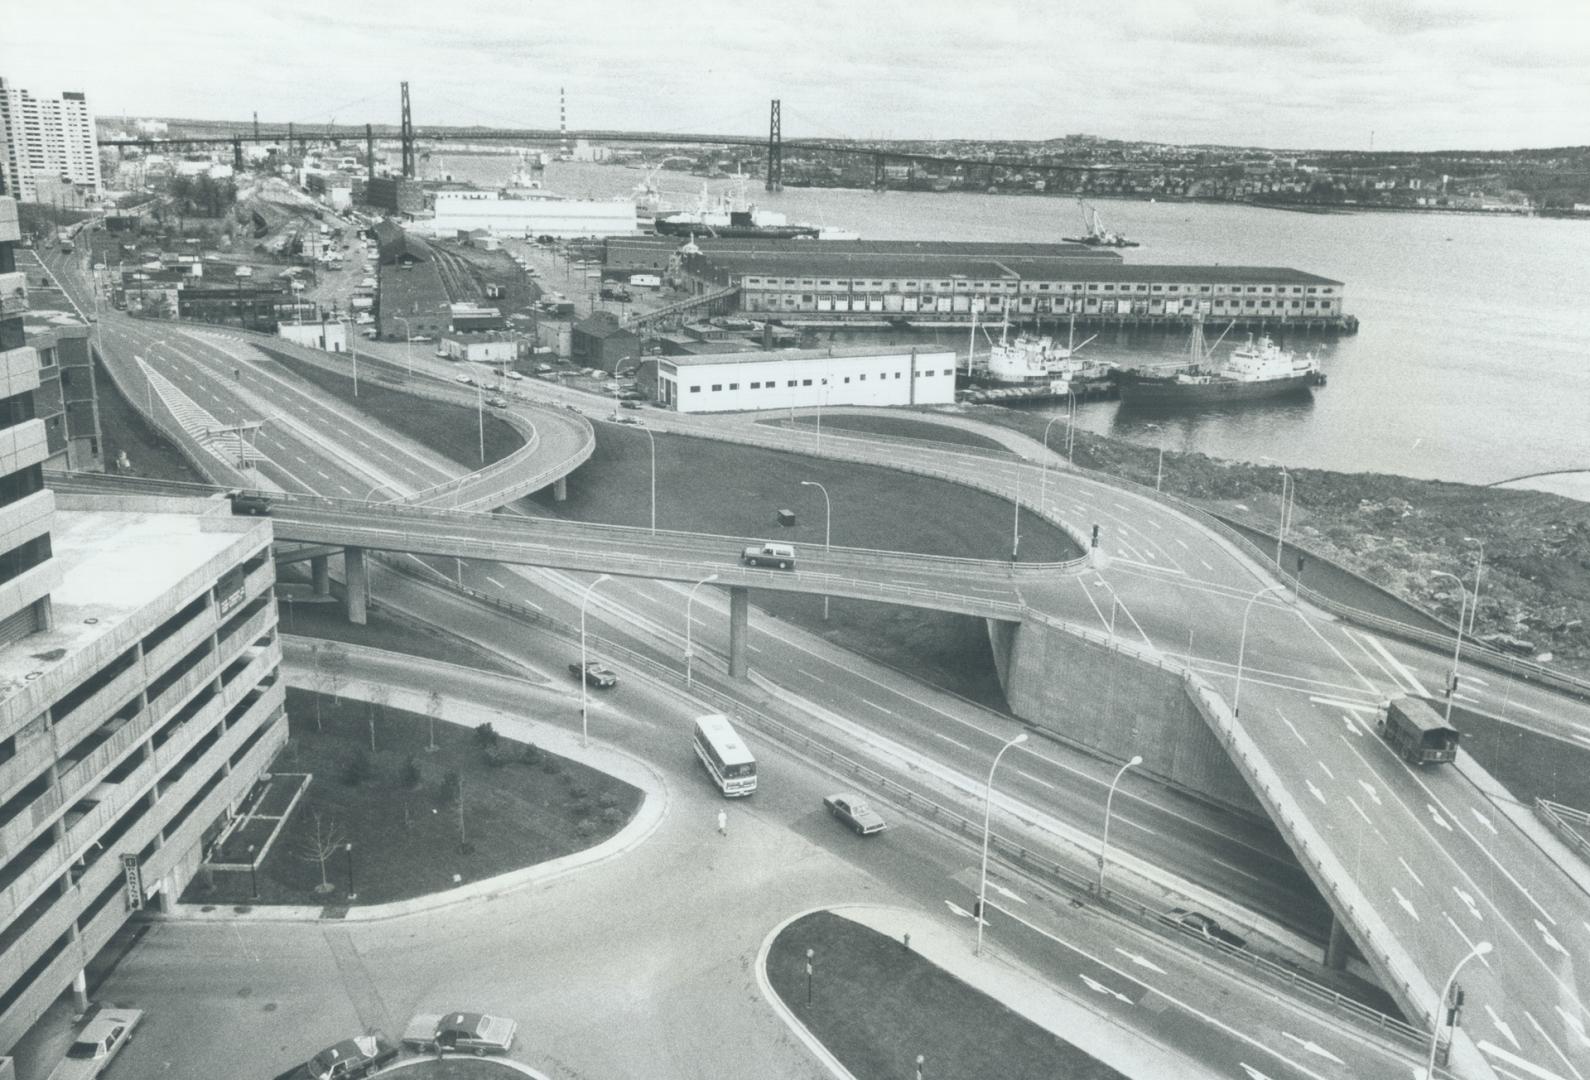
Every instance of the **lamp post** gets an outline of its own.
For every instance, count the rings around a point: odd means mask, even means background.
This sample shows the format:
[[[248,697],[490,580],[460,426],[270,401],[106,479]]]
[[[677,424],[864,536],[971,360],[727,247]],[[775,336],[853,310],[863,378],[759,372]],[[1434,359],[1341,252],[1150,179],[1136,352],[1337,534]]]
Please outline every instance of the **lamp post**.
[[[1240,717],[1240,694],[1242,673],[1245,655],[1245,643],[1249,617],[1254,603],[1261,597],[1268,593],[1284,590],[1284,584],[1275,584],[1257,591],[1248,601],[1245,607],[1241,627],[1241,633],[1239,643],[1239,655],[1236,672],[1236,680],[1232,703],[1234,719]]]
[[[799,485],[815,487],[822,493],[825,503],[825,561],[831,552],[831,501],[825,487],[819,482],[802,480]],[[825,621],[829,618],[829,597],[825,594],[823,600],[823,617]]]
[[[651,535],[655,535],[657,527],[657,485],[656,462],[656,448],[654,435],[648,428],[642,427],[641,430],[647,435],[650,445],[650,485],[651,507],[650,527]]]
[[[248,852],[251,888],[251,897],[256,900],[260,897],[257,884],[255,851],[256,853],[256,845],[250,844],[247,850]]]
[[[805,971],[806,973],[806,1002],[808,1006],[811,1005],[814,949],[809,947],[806,951]]]
[[[352,371],[353,394],[356,398],[358,395],[357,345],[357,335],[349,336]]]
[[[1041,459],[1040,478],[1040,494],[1038,502],[1038,510],[1041,515],[1046,505],[1046,475],[1048,455],[1047,439],[1052,425],[1060,420],[1061,416],[1057,414],[1048,421],[1043,429],[1042,442],[1044,453]]]
[[[692,684],[692,622],[691,607],[696,590],[701,586],[718,579],[718,574],[713,573],[695,583],[687,593],[685,662],[687,682],[687,690]]]
[[[1021,465],[1018,460],[1015,467],[1015,493],[1013,519],[1013,529],[1012,552],[1011,560],[1013,564],[1019,560],[1019,543],[1020,537],[1019,526],[1021,503]]]
[[[346,898],[350,901],[355,900],[357,895],[354,888],[354,865],[353,854],[354,846],[351,841],[345,844],[345,850],[347,857],[347,878],[348,882]]]
[[[1029,734],[1023,732],[1004,743],[993,759],[985,789],[985,817],[978,900],[974,916],[977,924],[976,945],[973,954],[980,956],[983,936],[984,914],[986,903],[987,869],[990,842],[992,785],[995,771],[1003,755],[1014,746],[1026,743]]]
[[[1107,796],[1098,864],[1098,897],[1103,898],[1105,888],[1106,854],[1108,847],[1113,798],[1120,781],[1128,769],[1142,764],[1143,758],[1139,755],[1135,755],[1120,767],[1111,783]]]
[[[1295,493],[1295,487],[1286,466],[1272,458],[1264,455],[1263,460],[1270,461],[1278,466],[1282,472],[1283,478],[1279,524],[1276,553],[1276,559],[1278,570],[1282,565],[1283,549],[1288,517],[1288,494],[1289,488]]]
[[[1434,1080],[1435,1059],[1438,1047],[1440,1030],[1442,1026],[1442,1012],[1445,1008],[1448,997],[1459,972],[1472,959],[1484,957],[1492,951],[1493,945],[1488,941],[1482,941],[1475,945],[1455,966],[1438,999],[1430,1049],[1425,1074],[1426,1080]]]
[[[1479,544],[1479,550],[1476,562],[1472,603],[1470,608],[1469,619],[1467,630],[1470,636],[1474,636],[1481,577],[1483,568],[1485,545],[1484,538],[1464,537],[1465,542]]]
[[[1431,576],[1440,576],[1449,578],[1457,584],[1461,592],[1460,612],[1457,628],[1451,671],[1448,682],[1445,722],[1450,727],[1452,710],[1458,679],[1458,668],[1464,622],[1468,612],[1468,593],[1460,578],[1453,574],[1443,571],[1433,571]]]
[[[403,322],[405,327],[406,349],[406,372],[408,377],[412,379],[412,340],[411,329],[409,321],[406,317],[393,315],[394,321],[399,321]]]
[[[479,436],[479,455],[483,466],[485,462],[484,447],[484,390],[482,385],[476,382],[477,396],[477,413]]]
[[[1072,463],[1074,446],[1073,435],[1073,424],[1076,407],[1076,399],[1074,390],[1068,384],[1067,389],[1068,401],[1066,447],[1068,465]]]
[[[586,604],[594,588],[602,582],[610,579],[611,575],[603,574],[592,581],[583,592],[580,607],[580,633],[581,655],[580,680],[581,684],[581,722],[582,728],[581,743],[582,747],[588,745],[588,686],[586,622]]]
[[[1154,431],[1158,436],[1158,455],[1155,490],[1159,492],[1162,488],[1164,443],[1163,445],[1164,429],[1159,423],[1148,423],[1143,425],[1145,430]]]

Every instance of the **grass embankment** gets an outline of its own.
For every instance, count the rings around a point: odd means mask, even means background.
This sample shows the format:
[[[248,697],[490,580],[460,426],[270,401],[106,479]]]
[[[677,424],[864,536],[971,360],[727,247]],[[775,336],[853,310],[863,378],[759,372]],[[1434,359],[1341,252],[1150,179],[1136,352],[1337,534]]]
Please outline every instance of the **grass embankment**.
[[[799,486],[802,479],[824,484],[832,503],[832,542],[837,545],[1000,560],[1010,558],[1013,505],[981,492],[885,468],[839,462],[697,438],[657,434],[658,528],[765,537],[812,549],[824,544],[825,508],[818,488]],[[847,599],[831,600],[829,621],[822,620],[822,597],[752,590],[754,604],[845,647],[906,670],[927,681],[996,708],[1005,708],[982,618]],[[540,512],[567,519],[645,527],[649,522],[650,445],[644,433],[598,422],[594,455],[571,478],[568,501],[556,504],[548,491],[532,497]],[[1073,558],[1079,551],[1063,532],[1023,510],[1021,528],[1022,560],[1036,562]],[[774,518],[780,507],[796,511],[798,525],[787,529]]]
[[[107,373],[95,352],[95,383],[104,456],[107,473],[205,484],[206,479],[193,469],[172,443],[133,408]],[[119,455],[124,453],[131,468],[122,471],[117,465]]]
[[[892,415],[829,413],[822,418],[822,426],[830,430],[850,431],[942,443],[958,446],[999,451],[1005,449],[997,440],[957,427],[904,416]],[[796,419],[795,425],[803,429],[816,429],[816,416],[801,416]],[[774,420],[767,423],[789,426],[787,421]]]
[[[578,763],[501,738],[488,751],[474,730],[447,723],[448,702],[436,700],[435,752],[426,750],[432,725],[429,716],[289,688],[290,743],[272,766],[276,773],[310,772],[315,776],[256,876],[261,898],[253,902],[247,872],[231,872],[197,876],[182,898],[191,904],[346,904],[349,856],[343,845],[352,841],[357,904],[384,903],[429,894],[469,882],[540,863],[593,846],[622,829],[640,805],[639,789]],[[326,849],[325,874],[333,888],[317,891],[323,876],[316,848]],[[334,685],[333,667],[323,679],[328,690]],[[373,718],[376,750],[369,751]]]
[[[1304,550],[1333,561],[1455,625],[1463,597],[1450,579],[1433,576],[1436,570],[1458,575],[1471,589],[1480,542],[1484,540],[1484,563],[1475,634],[1507,634],[1532,643],[1534,654],[1549,652],[1556,666],[1585,676],[1590,668],[1590,504],[1545,493],[1415,479],[1393,475],[1292,468],[1297,498],[1288,536]],[[1281,473],[1275,468],[1168,450],[1164,453],[1164,490],[1272,533],[1278,519]],[[1078,465],[1153,486],[1159,450],[1078,430],[1074,458]],[[999,423],[1038,438],[1048,415],[981,405],[961,410],[968,416]]]
[[[395,431],[426,446],[471,471],[482,467],[477,408],[413,396],[399,386],[404,377],[400,370],[379,360],[362,362],[358,397],[354,396],[352,375],[343,375],[266,346],[256,346],[285,369]],[[523,447],[525,439],[513,425],[488,410],[485,414],[485,463],[492,463]]]
[[[972,988],[894,940],[830,912],[816,912],[791,923],[773,942],[766,962],[770,985],[801,1022],[860,1080],[914,1080],[916,1057],[924,1057],[923,1077],[988,1077],[1003,1080],[1127,1080],[1122,1074]],[[811,1003],[807,1003],[806,950],[813,949],[815,965]]]

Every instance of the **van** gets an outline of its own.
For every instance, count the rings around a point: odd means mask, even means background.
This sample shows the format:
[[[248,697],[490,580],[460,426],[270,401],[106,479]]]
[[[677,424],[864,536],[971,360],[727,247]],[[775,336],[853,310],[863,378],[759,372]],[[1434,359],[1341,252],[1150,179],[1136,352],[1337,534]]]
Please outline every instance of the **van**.
[[[749,546],[743,549],[741,559],[744,564],[756,567],[774,567],[784,570],[792,570],[795,566],[795,551],[793,546],[789,544],[764,541],[760,544]]]

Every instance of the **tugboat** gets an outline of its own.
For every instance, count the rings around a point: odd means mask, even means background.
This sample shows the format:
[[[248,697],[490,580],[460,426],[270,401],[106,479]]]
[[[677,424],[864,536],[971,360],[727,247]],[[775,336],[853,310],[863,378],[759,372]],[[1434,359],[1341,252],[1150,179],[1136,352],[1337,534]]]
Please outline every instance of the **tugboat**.
[[[1210,365],[1211,349],[1205,347],[1201,316],[1195,316],[1187,366],[1172,373],[1156,374],[1130,369],[1114,369],[1122,405],[1164,407],[1250,401],[1305,394],[1326,381],[1317,357],[1312,352],[1301,356],[1282,348],[1265,335],[1234,349],[1222,364]]]
[[[1078,200],[1078,204],[1086,231],[1085,235],[1078,237],[1064,237],[1063,241],[1094,247],[1102,247],[1122,249],[1139,247],[1141,243],[1129,239],[1122,234],[1112,232],[1104,229],[1098,210],[1082,200]]]

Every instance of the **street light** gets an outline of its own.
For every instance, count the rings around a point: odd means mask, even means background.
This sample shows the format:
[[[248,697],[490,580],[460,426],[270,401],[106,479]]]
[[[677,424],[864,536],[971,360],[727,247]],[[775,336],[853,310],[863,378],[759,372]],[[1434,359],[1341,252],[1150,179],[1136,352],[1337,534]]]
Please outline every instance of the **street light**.
[[[1013,529],[1012,552],[1011,560],[1013,564],[1019,560],[1019,543],[1020,537],[1019,526],[1021,503],[1021,463],[1017,461],[1015,471],[1015,491],[1013,521]]]
[[[592,581],[584,590],[580,605],[580,628],[581,662],[580,670],[581,696],[582,747],[588,745],[588,688],[586,622],[586,604],[594,588],[601,583],[611,579],[611,575],[603,574]]]
[[[1162,487],[1164,446],[1163,439],[1164,432],[1161,425],[1156,423],[1149,423],[1144,425],[1144,429],[1156,432],[1159,436],[1158,455],[1158,460],[1156,472],[1156,483],[1155,488],[1156,492],[1160,492]]]
[[[1048,421],[1043,429],[1042,442],[1044,453],[1041,458],[1040,481],[1040,496],[1038,502],[1039,513],[1042,514],[1046,504],[1046,475],[1048,455],[1048,448],[1047,441],[1052,425],[1062,419],[1061,415],[1057,414]]]
[[[809,1007],[811,1003],[814,949],[809,947],[806,951],[806,960],[805,964],[806,978],[806,1002]]]
[[[650,465],[651,469],[650,478],[651,511],[650,528],[651,534],[655,536],[657,525],[657,494],[656,471],[656,449],[654,436],[648,428],[642,427],[641,429],[647,436],[650,443]]]
[[[1263,456],[1263,460],[1271,461],[1281,469],[1283,476],[1279,527],[1277,540],[1276,559],[1278,570],[1282,567],[1283,548],[1288,518],[1288,491],[1290,486],[1295,498],[1295,486],[1285,465],[1267,456]]]
[[[1142,755],[1135,755],[1120,767],[1111,783],[1107,796],[1098,865],[1098,893],[1101,900],[1105,894],[1106,851],[1108,847],[1113,798],[1118,785],[1127,770],[1135,766],[1141,765],[1143,761]]]
[[[1478,543],[1479,549],[1475,571],[1473,597],[1469,617],[1468,632],[1470,636],[1474,636],[1477,613],[1479,591],[1484,559],[1485,539],[1464,536],[1464,541],[1470,543]]]
[[[256,844],[249,844],[248,849],[251,889],[252,898],[256,900],[259,899],[259,893],[257,885],[256,864],[256,860],[255,856],[256,848]]]
[[[714,573],[696,582],[687,593],[685,662],[687,682],[687,689],[692,685],[692,622],[691,607],[696,590],[703,585],[718,580],[718,574]]]
[[[1068,401],[1066,447],[1068,465],[1072,463],[1074,446],[1073,435],[1073,424],[1076,408],[1076,399],[1074,390],[1068,384],[1067,389]]]
[[[1437,1003],[1430,1050],[1425,1073],[1425,1080],[1434,1080],[1435,1059],[1438,1047],[1442,1015],[1449,995],[1459,972],[1470,960],[1488,955],[1494,946],[1488,941],[1482,941],[1474,946],[1472,950],[1463,957],[1454,968],[1442,991]]]
[[[1432,571],[1430,576],[1441,576],[1449,578],[1457,584],[1461,592],[1460,610],[1453,656],[1452,666],[1447,689],[1447,703],[1445,713],[1445,722],[1450,728],[1452,707],[1458,680],[1458,668],[1464,622],[1468,612],[1468,593],[1460,578],[1453,574],[1443,571]]]
[[[799,485],[817,487],[822,494],[825,502],[825,562],[831,553],[831,501],[825,487],[819,482],[802,480]],[[829,618],[829,597],[825,594],[823,600],[823,617],[825,621]]]
[[[1284,590],[1284,584],[1275,584],[1264,588],[1255,593],[1248,601],[1245,607],[1241,627],[1241,634],[1239,644],[1239,657],[1236,672],[1236,680],[1232,704],[1234,720],[1240,717],[1240,693],[1242,673],[1245,654],[1245,643],[1249,617],[1254,603],[1261,597],[1268,593]]]
[[[347,874],[348,878],[347,897],[349,901],[355,900],[357,895],[354,888],[354,867],[353,854],[354,846],[352,842],[348,842],[345,846],[347,858]]]
[[[1014,746],[1025,743],[1028,739],[1028,733],[1022,732],[1006,742],[996,754],[990,769],[985,790],[985,819],[981,863],[979,894],[974,917],[977,923],[977,933],[974,954],[980,956],[983,935],[984,913],[986,905],[987,867],[990,841],[992,784],[995,771],[1003,755]]]

